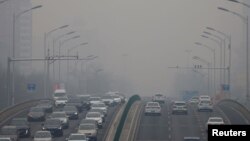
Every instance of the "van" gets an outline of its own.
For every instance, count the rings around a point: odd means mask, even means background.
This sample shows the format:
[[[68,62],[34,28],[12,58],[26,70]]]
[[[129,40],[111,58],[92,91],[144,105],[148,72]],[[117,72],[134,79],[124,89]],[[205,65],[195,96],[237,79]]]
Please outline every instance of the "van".
[[[66,97],[67,99],[66,90],[64,89],[57,89],[54,91],[53,98],[55,101],[59,98],[65,98]]]

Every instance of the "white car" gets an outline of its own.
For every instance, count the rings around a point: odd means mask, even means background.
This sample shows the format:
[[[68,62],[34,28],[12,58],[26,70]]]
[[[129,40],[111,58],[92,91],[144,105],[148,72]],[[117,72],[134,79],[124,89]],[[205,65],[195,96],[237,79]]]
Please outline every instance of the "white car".
[[[190,105],[191,104],[198,104],[199,102],[199,97],[197,96],[195,96],[193,97],[189,100]]]
[[[94,104],[99,103],[103,103],[102,99],[99,97],[90,97],[89,100],[91,105]]]
[[[213,105],[211,101],[209,100],[201,100],[198,105],[198,111],[208,111],[212,112],[213,110]]]
[[[208,125],[224,125],[225,124],[223,118],[219,117],[209,117],[209,118],[206,124],[206,130],[208,130]]]
[[[64,89],[57,89],[54,91],[53,98],[55,101],[59,98],[62,97],[67,97],[66,90]]]
[[[91,105],[91,109],[95,109],[93,110],[97,109],[101,110],[105,113],[103,114],[107,114],[107,110],[108,110],[107,106],[103,103],[95,103]]]
[[[172,107],[172,114],[188,114],[188,112],[187,105],[185,101],[174,101]]]
[[[158,102],[162,104],[164,104],[166,100],[166,96],[165,96],[161,94],[157,94],[153,96],[153,100],[154,102]]]
[[[55,106],[57,107],[61,106],[65,106],[68,100],[68,98],[66,97],[58,97],[55,101]]]
[[[89,119],[97,121],[98,125],[98,127],[102,127],[103,121],[103,119],[101,113],[97,112],[88,112],[86,115],[85,119]]]
[[[210,100],[211,102],[211,97],[207,95],[200,95],[199,97],[199,101],[206,100]]]
[[[50,132],[51,131],[36,131],[34,137],[34,141],[52,141],[52,136]]]
[[[146,106],[145,107],[144,114],[147,115],[153,114],[160,115],[161,115],[161,107],[159,103],[160,102],[147,102]]]
[[[70,138],[66,138],[67,141],[88,141],[88,139],[85,134],[77,133],[71,133],[69,137]]]
[[[93,124],[80,124],[78,129],[78,133],[83,134],[85,134],[87,137],[88,138],[91,140],[92,140],[96,141],[97,139],[97,129],[95,125]]]

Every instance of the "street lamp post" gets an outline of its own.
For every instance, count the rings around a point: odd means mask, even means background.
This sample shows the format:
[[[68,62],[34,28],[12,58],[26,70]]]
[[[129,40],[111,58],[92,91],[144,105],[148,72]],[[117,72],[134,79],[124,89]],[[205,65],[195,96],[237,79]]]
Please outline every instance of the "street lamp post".
[[[38,5],[38,6],[33,7],[29,9],[23,11],[17,14],[14,11],[13,18],[13,38],[11,39],[13,39],[12,43],[13,41],[12,57],[15,58],[15,50],[16,46],[15,42],[16,38],[15,40],[15,34],[16,30],[15,32],[16,28],[15,30],[16,24],[16,20],[22,15],[33,10],[37,9],[42,7],[42,5]],[[15,67],[14,67],[15,65],[13,61],[12,68],[13,70],[12,74],[13,72],[12,79],[12,90],[11,101],[11,105],[15,104],[14,103],[14,99],[15,87],[15,82],[14,84],[15,78]],[[10,99],[7,101],[10,102]],[[10,105],[9,102],[8,105]]]
[[[214,69],[212,70],[214,71],[213,74],[214,72],[213,76],[214,82],[212,83],[214,83],[213,87],[214,85],[214,94],[216,94],[216,69],[215,71],[216,65],[216,54],[215,49],[212,48],[206,45],[199,42],[195,42],[196,45],[205,47],[206,48],[210,50],[213,54],[213,65]]]
[[[228,66],[227,69],[228,67],[227,71],[228,69],[228,82],[229,90],[230,92],[231,83],[230,85],[231,81],[230,83],[231,72],[230,74],[231,66],[231,36],[224,33],[218,30],[211,27],[206,27],[206,29],[217,32],[219,34],[220,34],[225,37],[228,41],[228,52],[229,50],[228,55],[228,60],[229,58],[228,62]],[[226,56],[225,53],[225,47],[224,50],[224,68],[225,68],[226,68],[226,63],[225,59],[226,61],[225,56]],[[227,70],[224,69],[224,70],[225,71]],[[224,74],[225,76],[225,73],[224,71]],[[226,78],[224,77],[226,76],[223,77]]]
[[[66,39],[64,40],[59,42],[59,58],[61,55],[61,48],[63,45],[65,43],[71,40],[75,39],[80,38],[79,34],[78,36],[70,37],[72,38]],[[59,59],[59,84],[61,80],[61,62]]]
[[[207,64],[208,78],[207,82],[208,80],[207,84],[208,82],[208,89],[207,92],[208,90],[208,95],[212,95],[210,93],[210,78],[209,80],[210,74],[209,76],[210,72],[209,71],[210,67],[210,63],[207,61],[197,56],[193,56],[193,59],[197,60],[203,63]]]
[[[49,81],[49,60],[45,60],[47,61],[44,61],[44,98],[46,98],[49,91],[48,92],[50,84]],[[48,57],[49,55],[49,51],[48,49],[48,53],[46,56],[46,51],[48,47],[49,49],[49,43],[47,43],[48,38],[52,33],[65,28],[69,26],[70,25],[64,25],[53,29],[46,33],[45,31],[44,36],[44,58]],[[47,66],[48,66],[47,70],[46,67]],[[47,65],[46,64],[47,62]]]
[[[246,24],[246,97],[248,101],[249,99],[249,57],[248,53],[249,55],[248,49],[249,51],[248,47],[248,43],[249,45],[248,40],[249,35],[248,30],[248,16],[244,16],[240,14],[235,12],[222,7],[218,7],[218,9],[223,11],[226,12],[230,13],[239,17],[243,22],[244,23]]]
[[[220,48],[220,55],[222,51],[222,42],[219,41],[213,38],[209,37],[205,35],[201,35],[201,37],[209,39],[216,43],[217,43]],[[220,80],[219,78],[220,82],[220,86],[221,84],[221,73],[219,73],[220,77],[219,76]],[[220,61],[220,67],[222,70],[222,63],[221,62],[223,61]],[[221,56],[219,57],[221,58]],[[220,60],[221,60],[222,59],[220,59]],[[220,72],[221,72],[221,71],[220,70]]]
[[[78,47],[89,44],[86,42],[84,43],[79,44],[75,46],[74,46],[71,48],[67,50],[67,56],[69,56],[71,51],[72,51]],[[67,84],[69,81],[69,61],[67,61],[67,74],[66,72],[67,76]]]

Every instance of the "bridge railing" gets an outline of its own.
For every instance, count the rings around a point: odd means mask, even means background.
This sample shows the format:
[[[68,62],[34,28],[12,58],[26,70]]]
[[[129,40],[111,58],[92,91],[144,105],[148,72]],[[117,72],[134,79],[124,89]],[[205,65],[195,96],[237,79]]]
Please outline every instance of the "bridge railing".
[[[17,104],[15,105],[2,110],[1,112],[0,110],[0,127],[2,126],[8,121],[12,118],[16,116],[18,114],[31,107],[36,105],[40,100],[41,100],[43,99],[39,99],[35,100],[31,100]]]
[[[141,99],[140,97],[141,96],[135,95],[131,97],[130,98],[127,103],[123,112],[119,123],[114,137],[114,141],[119,141],[123,127],[129,111],[133,103]]]

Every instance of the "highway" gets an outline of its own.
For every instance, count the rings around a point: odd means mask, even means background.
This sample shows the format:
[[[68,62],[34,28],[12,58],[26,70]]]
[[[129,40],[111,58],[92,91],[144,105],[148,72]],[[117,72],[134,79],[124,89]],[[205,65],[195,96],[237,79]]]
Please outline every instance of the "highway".
[[[198,112],[195,105],[189,105],[188,110],[188,115],[172,115],[171,110],[170,101],[162,105],[162,116],[145,116],[142,109],[141,117],[136,137],[136,141],[183,141],[184,136],[193,136],[200,137],[202,141],[207,141],[207,133],[205,127],[205,125],[209,117],[214,116],[219,116],[223,118],[226,124],[249,124],[248,122],[241,113],[234,109],[229,105],[225,105],[215,106],[213,112]]]
[[[76,133],[77,131],[78,126],[81,119],[84,119],[87,112],[88,111],[84,111],[80,113],[79,116],[78,120],[70,120],[69,128],[68,129],[64,129],[64,135],[61,137],[56,137],[52,140],[55,141],[63,141],[68,137],[70,133]],[[97,141],[101,141],[103,140],[105,135],[107,131],[106,129],[107,129],[112,119],[112,116],[117,112],[115,112],[118,107],[119,106],[114,106],[116,107],[109,107],[108,113],[104,123],[104,125],[102,129],[98,129]],[[43,122],[28,122],[30,123],[31,131],[31,136],[28,138],[19,138],[19,141],[33,141],[33,137],[35,132],[39,130],[42,130],[42,126],[41,126]],[[26,118],[28,111],[23,112],[15,117],[24,117]],[[48,117],[50,114],[45,115]],[[54,108],[54,110],[59,110],[55,108]]]

